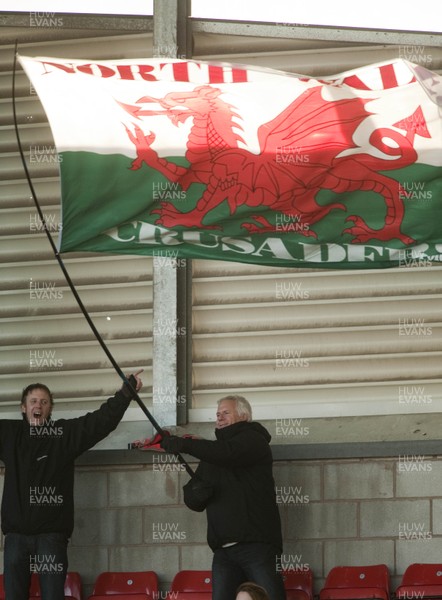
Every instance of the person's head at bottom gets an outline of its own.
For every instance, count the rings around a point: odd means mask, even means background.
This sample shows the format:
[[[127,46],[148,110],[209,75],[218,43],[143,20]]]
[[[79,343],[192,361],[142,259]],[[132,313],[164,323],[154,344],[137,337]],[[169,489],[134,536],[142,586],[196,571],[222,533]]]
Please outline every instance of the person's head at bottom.
[[[269,600],[269,596],[264,588],[252,582],[243,582],[238,588],[236,592],[236,600]]]

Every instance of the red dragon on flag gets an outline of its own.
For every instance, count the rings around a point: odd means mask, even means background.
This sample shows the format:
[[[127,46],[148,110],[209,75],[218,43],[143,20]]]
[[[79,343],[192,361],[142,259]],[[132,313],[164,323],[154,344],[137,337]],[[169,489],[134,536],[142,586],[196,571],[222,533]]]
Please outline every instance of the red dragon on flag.
[[[135,125],[132,132],[127,129],[130,140],[136,145],[137,157],[132,164],[132,169],[140,169],[143,163],[160,172],[170,181],[178,184],[186,191],[192,183],[199,182],[207,186],[194,209],[183,213],[170,202],[163,202],[161,207],[153,210],[159,217],[156,222],[164,226],[207,227],[222,229],[221,225],[203,221],[214,208],[226,199],[232,216],[242,203],[257,209],[262,207],[291,216],[297,214],[299,223],[309,225],[303,231],[304,235],[317,237],[311,227],[334,209],[347,210],[341,201],[322,206],[315,200],[320,189],[329,189],[337,194],[359,190],[373,191],[383,196],[386,207],[384,227],[376,230],[369,226],[360,215],[349,215],[346,220],[353,224],[342,232],[351,234],[354,242],[366,242],[374,239],[386,241],[396,238],[408,245],[415,240],[401,231],[406,191],[396,181],[381,173],[385,170],[402,168],[413,164],[418,159],[413,144],[415,135],[430,137],[420,105],[408,118],[393,125],[406,133],[401,133],[390,128],[374,129],[369,140],[373,146],[395,160],[385,160],[362,152],[340,157],[343,151],[355,148],[353,137],[355,130],[370,114],[364,106],[370,101],[359,98],[331,101],[324,100],[319,87],[308,89],[271,121],[260,126],[258,132],[260,153],[256,155],[237,145],[243,139],[234,131],[240,126],[231,119],[237,114],[222,98],[222,90],[213,86],[198,86],[192,92],[178,93],[172,92],[161,98],[141,97],[136,104],[157,103],[163,112],[144,110],[135,106],[124,106],[133,117],[163,114],[175,125],[193,118],[185,155],[190,167],[183,167],[158,156],[151,146],[156,137],[154,131],[145,136],[141,127]],[[257,214],[252,216],[256,223],[245,222],[241,225],[251,233],[274,231],[274,226],[262,215]],[[385,144],[385,137],[394,142],[395,146]]]

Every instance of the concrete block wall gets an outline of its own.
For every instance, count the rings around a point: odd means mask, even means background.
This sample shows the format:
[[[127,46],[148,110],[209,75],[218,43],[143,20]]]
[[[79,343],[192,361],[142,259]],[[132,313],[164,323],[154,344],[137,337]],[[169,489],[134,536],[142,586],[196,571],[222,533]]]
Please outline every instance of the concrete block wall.
[[[75,488],[76,506],[76,524],[70,547],[70,569],[81,572],[86,592],[90,593],[94,579],[100,571],[110,570],[121,571],[132,571],[150,570],[157,572],[163,593],[167,590],[175,573],[184,569],[210,569],[211,552],[206,543],[206,522],[205,513],[196,513],[187,509],[182,501],[182,486],[189,478],[181,465],[168,462],[145,465],[127,465],[102,468],[92,467],[77,467]]]
[[[283,461],[274,462],[274,471],[277,495],[283,524],[284,544],[282,563],[285,568],[301,568],[306,565],[313,569],[316,593],[320,589],[329,570],[336,565],[359,565],[385,563],[391,571],[393,591],[407,566],[414,562],[442,562],[442,458],[409,455],[383,459]],[[183,569],[210,569],[212,554],[206,543],[206,515],[189,511],[182,503],[182,486],[189,478],[178,463],[155,462],[151,464],[99,466],[78,466],[76,470],[76,525],[69,549],[69,570],[81,572],[86,597],[90,593],[96,576],[102,571],[152,570],[158,572],[163,596],[176,572]]]
[[[329,570],[335,565],[363,565],[384,563],[390,568],[392,591],[396,588],[406,567],[413,562],[441,562],[442,540],[441,504],[442,496],[442,460],[414,455],[386,459],[346,460],[283,464],[278,464],[275,469],[276,485],[301,487],[308,501],[281,504],[284,523],[285,556],[287,564],[296,560],[311,567],[314,573],[316,592],[320,589]]]

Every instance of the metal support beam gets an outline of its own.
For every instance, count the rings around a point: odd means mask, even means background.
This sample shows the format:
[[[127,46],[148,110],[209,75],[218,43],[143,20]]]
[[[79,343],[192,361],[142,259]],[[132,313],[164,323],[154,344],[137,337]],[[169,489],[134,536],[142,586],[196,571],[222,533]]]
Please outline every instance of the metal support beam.
[[[97,14],[67,13],[57,12],[53,13],[62,23],[62,27],[58,27],[59,31],[74,30],[102,30],[108,34],[117,31],[126,31],[129,33],[138,33],[152,32],[153,28],[153,23],[152,16],[103,15]],[[32,26],[32,13],[28,10],[23,12],[6,12],[0,13],[0,28],[27,28],[31,31],[36,28]],[[46,36],[50,37],[49,25],[45,31]],[[4,32],[2,32],[2,44],[4,40]]]
[[[378,30],[344,27],[346,28],[292,24],[285,24],[254,22],[244,22],[225,20],[215,20],[193,19],[192,24],[193,33],[212,33],[216,34],[274,38],[293,39],[324,40],[339,42],[352,42],[374,44],[418,45],[440,47],[442,43],[442,37],[441,33],[385,30]]]
[[[190,0],[154,0],[154,31],[153,35],[154,39],[153,56],[156,57],[179,58],[189,58],[191,53],[190,5]]]
[[[157,421],[164,426],[181,424],[187,421],[187,407],[190,396],[191,386],[189,382],[191,371],[191,311],[190,292],[191,270],[189,261],[174,258],[157,260],[153,260],[153,413]],[[191,52],[190,43],[191,35],[188,30],[190,3],[186,0],[154,0],[153,57],[176,58],[187,58]]]

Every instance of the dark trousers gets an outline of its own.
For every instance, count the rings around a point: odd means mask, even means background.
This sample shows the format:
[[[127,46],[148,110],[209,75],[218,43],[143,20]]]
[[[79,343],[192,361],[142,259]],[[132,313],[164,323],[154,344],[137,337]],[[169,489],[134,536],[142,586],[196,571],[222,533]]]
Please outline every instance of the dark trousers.
[[[64,585],[68,566],[67,555],[68,540],[64,534],[56,533],[29,535],[14,533],[9,533],[5,536],[4,559],[4,584],[6,600],[28,600],[31,576],[34,572],[39,576],[42,600],[64,600]]]
[[[271,544],[259,543],[239,543],[232,546],[215,550],[212,567],[213,591],[212,600],[235,600],[237,587],[242,583],[250,581],[262,586],[268,593],[270,600],[285,600],[286,597],[281,573],[277,571],[277,554]]]

